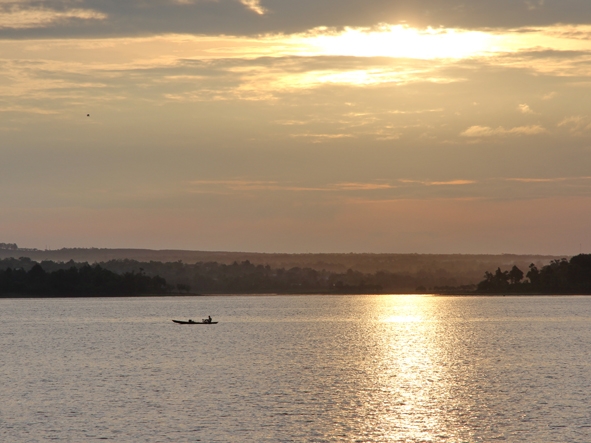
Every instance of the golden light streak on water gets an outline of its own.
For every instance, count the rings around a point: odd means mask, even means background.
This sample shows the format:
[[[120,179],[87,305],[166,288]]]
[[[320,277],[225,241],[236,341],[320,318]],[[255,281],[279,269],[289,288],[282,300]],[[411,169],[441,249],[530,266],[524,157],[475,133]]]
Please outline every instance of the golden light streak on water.
[[[440,365],[444,343],[439,339],[436,306],[431,297],[411,295],[405,296],[393,295],[380,297],[378,309],[382,317],[370,340],[375,344],[375,352],[373,360],[366,362],[365,370],[373,385],[365,408],[366,426],[380,429],[382,433],[387,434],[387,441],[432,441],[434,429],[443,435],[449,424],[442,413],[441,404],[450,388],[447,377],[442,374],[443,369]]]

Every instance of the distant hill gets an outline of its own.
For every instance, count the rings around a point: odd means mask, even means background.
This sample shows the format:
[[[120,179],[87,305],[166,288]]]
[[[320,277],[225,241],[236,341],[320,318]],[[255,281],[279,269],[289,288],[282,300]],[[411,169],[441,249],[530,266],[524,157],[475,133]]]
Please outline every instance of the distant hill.
[[[57,262],[67,262],[71,260],[75,262],[101,263],[113,260],[132,260],[140,262],[182,262],[188,264],[215,262],[222,264],[240,263],[247,261],[255,265],[268,265],[275,269],[310,268],[318,271],[345,272],[349,269],[364,273],[374,273],[378,271],[385,271],[405,275],[412,275],[430,282],[434,285],[460,285],[475,284],[482,280],[485,271],[496,268],[509,269],[515,266],[526,270],[531,262],[540,268],[554,260],[569,257],[544,255],[515,255],[511,254],[493,255],[449,254],[346,254],[320,253],[290,254],[172,250],[126,249],[70,248],[55,250],[43,250],[15,248],[11,249],[0,249],[0,259],[26,257],[38,262],[49,260]]]

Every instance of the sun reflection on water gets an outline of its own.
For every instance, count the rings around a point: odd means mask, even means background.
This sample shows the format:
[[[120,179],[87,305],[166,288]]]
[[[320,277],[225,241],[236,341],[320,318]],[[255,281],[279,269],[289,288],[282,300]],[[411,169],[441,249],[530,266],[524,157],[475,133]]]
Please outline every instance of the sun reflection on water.
[[[389,441],[431,441],[447,438],[448,434],[443,405],[452,389],[445,371],[445,366],[441,365],[446,346],[438,332],[437,309],[432,297],[412,296],[389,296],[381,298],[379,309],[382,318],[372,337],[375,342],[376,356],[370,367],[366,368],[373,380],[374,390],[371,401],[367,405],[367,426],[381,429],[381,433]]]
[[[384,322],[389,323],[402,323],[417,322],[421,322],[422,318],[417,316],[405,315],[407,316],[401,315],[394,315],[387,317],[384,321]]]

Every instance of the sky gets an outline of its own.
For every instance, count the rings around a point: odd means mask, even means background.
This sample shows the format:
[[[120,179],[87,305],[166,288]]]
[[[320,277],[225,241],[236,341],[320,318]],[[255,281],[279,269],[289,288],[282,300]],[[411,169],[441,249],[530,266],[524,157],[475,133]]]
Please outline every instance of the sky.
[[[89,247],[214,250],[266,252],[515,253],[570,255],[591,251],[591,3],[587,0],[241,0],[0,0],[0,241],[36,248]]]

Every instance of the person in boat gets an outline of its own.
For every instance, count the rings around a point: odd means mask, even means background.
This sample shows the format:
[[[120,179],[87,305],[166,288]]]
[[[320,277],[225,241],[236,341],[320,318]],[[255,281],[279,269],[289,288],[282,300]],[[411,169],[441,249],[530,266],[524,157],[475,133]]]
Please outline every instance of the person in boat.
[[[188,323],[194,323],[194,322],[191,318],[190,320],[189,318]]]
[[[212,323],[212,319],[211,316],[208,316],[208,321],[207,319],[208,323]]]

